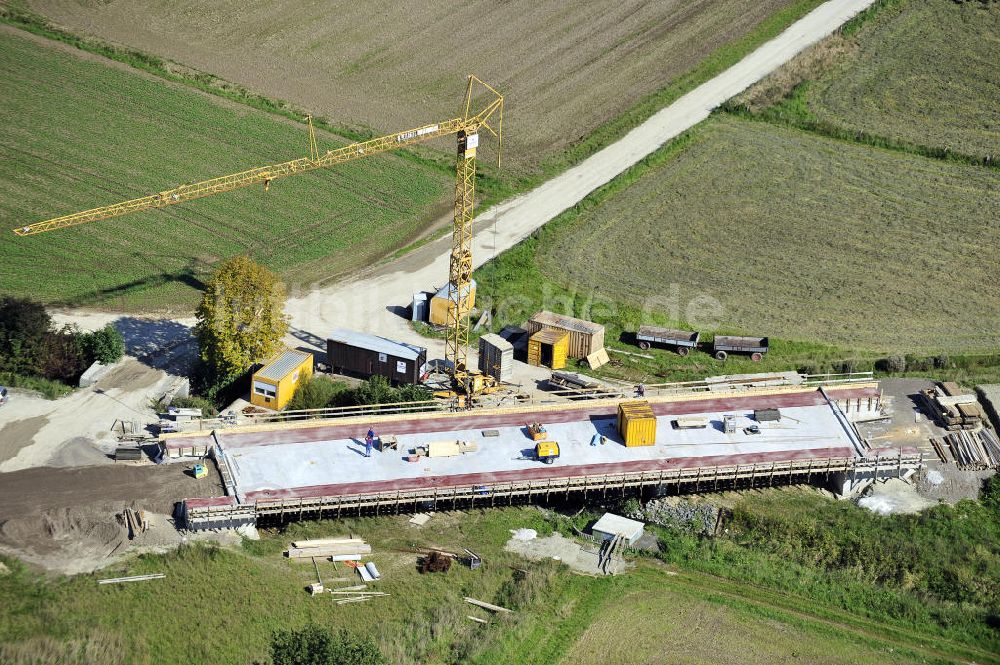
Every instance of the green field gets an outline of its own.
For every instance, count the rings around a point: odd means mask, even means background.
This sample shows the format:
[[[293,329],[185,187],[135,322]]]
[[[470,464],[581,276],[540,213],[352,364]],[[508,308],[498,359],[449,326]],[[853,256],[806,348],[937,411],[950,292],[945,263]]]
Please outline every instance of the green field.
[[[822,76],[809,88],[807,107],[818,120],[876,135],[924,146],[939,147],[980,159],[991,155],[994,162],[1000,153],[1000,79],[997,55],[1000,50],[1000,4],[993,2],[955,2],[951,0],[910,0],[864,24],[855,36],[859,46],[856,52]]]
[[[312,622],[372,636],[392,663],[476,663],[484,665],[610,662],[775,663],[939,662],[956,658],[991,664],[997,643],[984,602],[995,602],[997,551],[995,509],[970,502],[957,509],[937,508],[921,516],[874,517],[851,503],[822,498],[814,491],[794,488],[761,492],[732,504],[737,516],[725,538],[707,539],[659,529],[665,551],[658,557],[637,558],[635,570],[617,577],[585,578],[552,561],[530,563],[502,549],[513,528],[534,528],[542,535],[585,527],[597,514],[583,511],[573,518],[528,507],[435,514],[424,529],[409,526],[405,515],[292,524],[285,533],[266,531],[262,540],[231,548],[189,546],[169,555],[145,555],[93,575],[45,578],[5,558],[13,573],[0,575],[0,661],[13,664],[43,662],[97,665],[125,663],[246,663],[265,655],[271,632]],[[373,557],[384,577],[376,586],[391,595],[357,607],[333,605],[329,596],[310,597],[303,588],[315,579],[312,564],[289,561],[280,554],[291,540],[358,533],[374,546]],[[477,572],[456,564],[448,574],[418,574],[412,546],[476,550],[486,561]],[[99,587],[94,580],[106,576],[163,572],[167,578],[141,584]],[[462,602],[464,595],[514,608],[513,616],[495,618]],[[319,562],[327,585],[344,585],[332,578],[351,575],[347,567]],[[927,555],[910,558],[907,546],[896,547],[901,534]],[[493,619],[487,627],[468,621],[467,614]],[[86,651],[90,658],[68,658],[69,650]]]
[[[594,316],[616,312],[620,303],[684,321],[712,329],[743,331],[788,340],[805,340],[847,348],[907,352],[958,351],[996,347],[1000,342],[1000,293],[985,286],[996,268],[988,248],[1000,246],[1000,231],[995,214],[1000,207],[1000,178],[996,171],[854,145],[801,131],[723,115],[716,117],[611,189],[547,226],[529,246],[503,256],[480,275],[481,283],[505,296],[543,299],[546,283],[577,293],[576,302],[595,296]],[[722,308],[716,313],[698,308],[699,298],[717,301]]]
[[[160,211],[154,211],[20,239],[8,231],[15,226],[156,192],[180,184],[303,156],[309,152],[305,127],[130,71],[55,45],[5,32],[0,33],[0,179],[0,292],[31,296],[47,302],[144,309],[192,308],[203,278],[216,262],[242,252],[274,269],[292,286],[352,271],[406,244],[447,210],[441,207],[453,185],[450,173],[400,156],[387,155],[273,183],[269,194],[257,188],[229,193]],[[320,134],[320,146],[333,147],[343,140]]]

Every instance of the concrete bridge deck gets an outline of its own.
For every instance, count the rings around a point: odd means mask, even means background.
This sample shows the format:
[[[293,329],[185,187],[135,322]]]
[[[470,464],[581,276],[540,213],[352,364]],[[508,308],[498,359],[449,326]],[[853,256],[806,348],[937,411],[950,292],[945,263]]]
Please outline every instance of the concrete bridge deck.
[[[781,389],[750,394],[650,400],[657,419],[657,444],[650,447],[626,448],[615,430],[616,401],[578,403],[518,410],[386,417],[283,428],[255,428],[249,431],[219,430],[209,435],[219,464],[232,476],[235,496],[227,504],[264,512],[292,507],[316,509],[372,506],[377,509],[391,500],[416,503],[441,496],[464,497],[531,496],[544,487],[568,492],[616,482],[627,488],[674,481],[677,486],[706,479],[754,479],[849,472],[860,466],[882,465],[882,469],[914,465],[913,451],[869,451],[845,416],[873,416],[879,408],[877,385],[840,387]],[[535,420],[545,423],[551,439],[559,442],[563,455],[549,466],[532,459],[533,445],[523,426]],[[479,449],[457,456],[407,461],[413,448],[435,441],[474,441]],[[378,434],[397,436],[398,449],[364,455],[363,435],[371,425]],[[711,425],[704,429],[675,430],[671,421],[678,415],[707,418]],[[781,408],[781,422],[757,423],[752,420],[753,409]],[[188,511],[218,512],[227,506],[187,501]],[[729,435],[721,429],[724,414],[737,415],[738,429]],[[743,427],[758,423],[761,434],[744,434]],[[606,445],[590,445],[596,434],[608,437]],[[895,465],[886,461],[886,455],[899,457]],[[484,437],[483,430],[496,430],[496,436]]]

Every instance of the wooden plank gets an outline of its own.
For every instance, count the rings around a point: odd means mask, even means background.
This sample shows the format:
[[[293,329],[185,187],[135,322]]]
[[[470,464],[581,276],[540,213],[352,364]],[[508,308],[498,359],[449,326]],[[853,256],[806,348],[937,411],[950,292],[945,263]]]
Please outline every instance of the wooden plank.
[[[463,597],[466,602],[491,611],[507,613],[513,613],[513,610],[481,601],[468,597]]]
[[[166,577],[166,575],[162,573],[157,573],[153,574],[141,575],[127,577],[113,578],[98,580],[98,585],[144,581],[156,579],[161,579]]]
[[[299,548],[320,547],[328,545],[335,545],[351,543],[365,543],[364,539],[355,537],[341,537],[339,538],[332,538],[294,541],[291,544],[292,547]]]

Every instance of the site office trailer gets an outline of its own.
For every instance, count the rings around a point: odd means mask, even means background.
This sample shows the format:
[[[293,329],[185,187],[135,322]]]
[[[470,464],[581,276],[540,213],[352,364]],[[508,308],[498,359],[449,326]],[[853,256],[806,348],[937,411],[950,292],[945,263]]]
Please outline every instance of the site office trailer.
[[[276,356],[260,369],[252,375],[251,392],[251,404],[275,410],[282,410],[291,399],[298,385],[313,375],[313,357],[311,353],[295,350],[286,350]]]
[[[376,375],[383,376],[393,384],[419,384],[421,380],[421,371],[426,362],[426,349],[365,333],[334,331],[327,340],[327,355],[328,363],[334,372],[369,378]]]

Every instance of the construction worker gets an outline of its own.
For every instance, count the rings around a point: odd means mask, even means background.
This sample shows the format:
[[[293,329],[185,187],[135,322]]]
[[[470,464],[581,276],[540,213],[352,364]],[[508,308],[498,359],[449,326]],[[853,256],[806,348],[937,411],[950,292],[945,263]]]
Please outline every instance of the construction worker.
[[[370,428],[366,434],[365,441],[366,457],[370,457],[374,441],[375,435],[373,428]]]
[[[641,383],[635,387],[636,397],[643,398],[645,394],[645,386]]]

